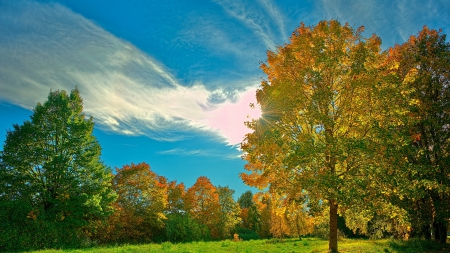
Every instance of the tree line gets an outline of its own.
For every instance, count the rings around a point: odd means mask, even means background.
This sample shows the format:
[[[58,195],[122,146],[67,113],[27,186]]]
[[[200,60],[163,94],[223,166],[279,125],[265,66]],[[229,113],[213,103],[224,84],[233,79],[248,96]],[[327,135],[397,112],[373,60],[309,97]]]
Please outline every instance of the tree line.
[[[280,232],[272,232],[270,221],[273,210],[268,208],[268,197],[263,194],[254,196],[251,191],[245,192],[236,202],[233,197],[234,191],[226,186],[214,186],[207,177],[201,176],[189,189],[182,183],[177,183],[153,172],[147,163],[125,165],[113,171],[100,160],[101,148],[93,133],[94,122],[92,117],[87,117],[83,112],[83,101],[77,88],[68,93],[63,90],[51,91],[43,104],[38,103],[29,121],[25,121],[22,125],[14,124],[12,130],[8,130],[3,149],[0,154],[0,251],[28,250],[50,248],[72,248],[104,244],[161,242],[165,241],[182,242],[227,239],[233,238],[252,239],[267,237]]]
[[[449,94],[450,46],[444,33],[426,27],[403,44],[381,51],[381,39],[375,35],[368,38],[363,37],[364,27],[356,29],[332,20],[319,22],[316,26],[299,25],[287,43],[267,53],[267,61],[260,66],[267,76],[256,95],[263,116],[245,124],[254,131],[246,136],[242,144],[247,172],[240,175],[244,182],[259,189],[258,193],[246,192],[235,202],[231,188],[213,185],[207,177],[199,177],[194,185],[188,188],[153,172],[147,163],[125,165],[114,172],[100,160],[101,148],[93,133],[94,119],[84,115],[82,99],[77,89],[70,91],[51,91],[43,104],[38,103],[30,119],[8,131],[0,158],[0,250],[15,250],[88,246],[98,243],[178,242],[232,238],[250,239],[314,234],[329,238],[329,251],[337,251],[338,234],[349,236],[394,237],[406,239],[415,236],[445,244],[450,216]]]

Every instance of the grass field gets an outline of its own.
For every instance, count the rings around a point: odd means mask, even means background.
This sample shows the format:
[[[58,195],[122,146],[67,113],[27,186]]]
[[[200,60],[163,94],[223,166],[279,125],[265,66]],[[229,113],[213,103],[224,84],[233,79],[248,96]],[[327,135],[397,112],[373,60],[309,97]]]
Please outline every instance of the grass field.
[[[175,253],[202,252],[221,252],[225,253],[240,252],[244,253],[275,252],[295,252],[299,253],[308,252],[327,252],[328,246],[328,241],[315,238],[303,238],[302,240],[294,239],[286,239],[281,241],[269,240],[258,240],[234,242],[229,240],[212,242],[199,242],[174,244],[167,242],[161,244],[127,245],[70,250],[50,250],[34,251],[41,253],[74,252],[80,253],[89,252],[97,253],[122,252],[136,253],[153,252],[171,252]],[[412,252],[450,252],[450,244],[444,245],[438,245],[431,242],[426,242],[418,240],[403,241],[395,241],[387,239],[381,240],[347,239],[343,239],[339,241],[339,252],[353,252],[357,253],[362,252]]]

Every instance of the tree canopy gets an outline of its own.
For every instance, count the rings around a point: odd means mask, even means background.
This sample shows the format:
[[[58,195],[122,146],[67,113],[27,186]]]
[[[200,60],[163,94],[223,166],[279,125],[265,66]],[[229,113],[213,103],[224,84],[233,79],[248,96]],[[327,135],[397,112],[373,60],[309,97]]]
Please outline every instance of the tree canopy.
[[[36,235],[22,235],[38,247],[51,247],[56,245],[67,244],[72,240],[80,239],[80,229],[86,229],[91,221],[103,219],[112,212],[110,205],[115,199],[116,193],[110,188],[112,175],[111,170],[100,160],[101,148],[96,138],[92,135],[94,124],[92,117],[87,118],[83,112],[83,105],[79,92],[76,88],[69,94],[64,91],[51,91],[46,102],[37,104],[30,121],[26,121],[21,125],[14,125],[12,130],[7,132],[3,150],[0,154],[1,159],[0,176],[0,193],[2,212],[1,217],[11,217],[10,222],[2,222],[2,231],[7,231],[2,238],[14,235],[19,230]]]
[[[433,226],[437,242],[445,242],[447,237],[447,228],[450,217],[450,171],[449,167],[450,163],[450,133],[449,129],[450,123],[450,43],[446,42],[446,36],[440,31],[430,29],[426,26],[415,36],[411,36],[409,40],[403,44],[391,48],[389,52],[389,59],[393,66],[392,70],[404,87],[401,92],[406,102],[407,117],[403,118],[403,127],[398,129],[404,135],[409,137],[410,143],[409,148],[403,150],[403,156],[407,158],[409,164],[407,177],[410,184],[404,188],[408,189],[407,200],[403,204],[413,218],[413,224],[418,232],[429,237],[431,233],[430,222]]]
[[[382,61],[381,41],[378,37],[362,38],[363,27],[355,30],[348,25],[341,25],[337,20],[322,21],[316,26],[306,26],[302,24],[293,34],[289,43],[278,47],[276,52],[268,51],[267,62],[261,65],[262,70],[267,74],[268,80],[262,82],[261,87],[257,92],[257,100],[262,112],[262,117],[248,124],[254,133],[248,134],[242,146],[245,152],[246,168],[251,173],[240,175],[248,184],[263,187],[270,186],[273,190],[285,193],[303,191],[309,199],[327,201],[330,208],[330,251],[337,251],[337,216],[339,203],[344,204],[351,200],[365,184],[363,177],[374,153],[372,148],[373,137],[372,124],[377,118],[378,98],[376,89],[378,68]]]

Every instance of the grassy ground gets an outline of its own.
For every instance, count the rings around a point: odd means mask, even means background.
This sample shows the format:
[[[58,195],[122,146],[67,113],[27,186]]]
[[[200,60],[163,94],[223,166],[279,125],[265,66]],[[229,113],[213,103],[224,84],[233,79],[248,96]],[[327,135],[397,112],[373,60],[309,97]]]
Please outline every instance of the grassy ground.
[[[111,247],[101,247],[73,250],[49,250],[37,251],[40,253],[58,253],[63,252],[78,253],[93,252],[91,253],[127,252],[131,253],[150,252],[178,253],[199,252],[221,252],[225,253],[238,252],[246,253],[273,252],[295,252],[299,253],[308,252],[327,252],[328,246],[328,241],[315,238],[303,238],[302,240],[294,239],[286,239],[281,241],[269,240],[261,240],[243,241],[235,242],[230,240],[213,242],[200,242],[173,244],[169,242],[158,244],[134,245],[127,245]],[[338,241],[339,252],[402,252],[408,253],[417,252],[450,252],[450,244],[444,245],[437,245],[431,242],[427,242],[416,240],[412,240],[404,242],[400,241],[394,241],[386,239],[382,240],[345,239]]]

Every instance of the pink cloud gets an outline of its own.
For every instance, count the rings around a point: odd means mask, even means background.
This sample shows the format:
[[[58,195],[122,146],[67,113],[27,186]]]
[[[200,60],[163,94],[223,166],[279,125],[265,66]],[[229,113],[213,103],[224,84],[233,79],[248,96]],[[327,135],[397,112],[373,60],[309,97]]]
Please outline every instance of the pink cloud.
[[[261,112],[257,105],[256,96],[256,89],[252,89],[247,91],[246,91],[236,103],[227,102],[217,109],[211,112],[211,116],[206,124],[210,127],[219,132],[219,134],[227,140],[228,144],[233,145],[241,143],[247,133],[252,131],[245,126],[244,122],[259,118],[261,116]],[[249,107],[252,102],[256,106],[253,108]]]

